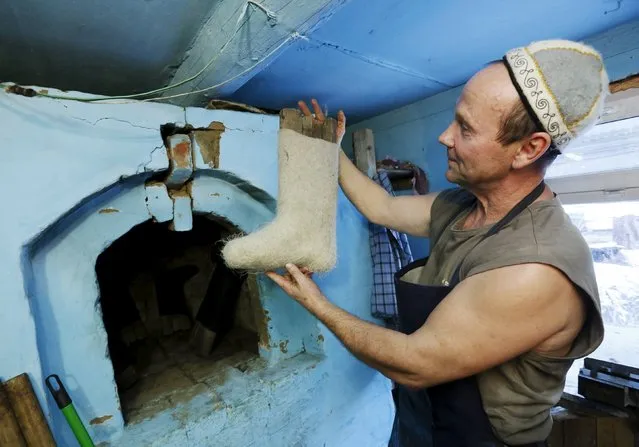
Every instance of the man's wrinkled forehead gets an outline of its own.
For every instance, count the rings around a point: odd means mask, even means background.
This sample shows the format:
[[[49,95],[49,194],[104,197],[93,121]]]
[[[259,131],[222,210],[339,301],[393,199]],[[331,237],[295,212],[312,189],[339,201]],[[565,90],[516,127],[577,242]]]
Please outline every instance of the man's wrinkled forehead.
[[[502,64],[493,64],[483,69],[474,75],[466,84],[458,100],[457,107],[462,113],[470,113],[477,116],[488,114],[500,116],[509,111],[512,107],[519,99],[518,93],[511,80],[507,70]]]

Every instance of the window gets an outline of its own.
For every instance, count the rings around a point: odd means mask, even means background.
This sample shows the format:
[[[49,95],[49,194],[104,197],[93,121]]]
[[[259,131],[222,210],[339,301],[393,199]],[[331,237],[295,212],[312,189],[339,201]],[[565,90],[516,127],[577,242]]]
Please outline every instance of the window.
[[[606,333],[603,344],[588,357],[639,367],[639,116],[601,123],[581,139],[553,164],[547,174],[547,182],[558,195],[565,209],[588,243],[594,262]],[[578,372],[583,365],[583,358],[575,362],[568,375],[565,392],[577,395]]]
[[[564,204],[635,200],[639,200],[639,117],[627,119],[598,125],[569,148],[565,155],[560,156],[548,170],[546,178],[555,192],[559,194]]]
[[[584,236],[590,248],[594,262],[605,329],[605,338],[601,346],[588,357],[639,367],[639,201],[624,202],[594,203],[565,205],[565,209]],[[567,380],[565,391],[577,395],[577,380],[579,369],[584,364],[581,359],[574,363]]]

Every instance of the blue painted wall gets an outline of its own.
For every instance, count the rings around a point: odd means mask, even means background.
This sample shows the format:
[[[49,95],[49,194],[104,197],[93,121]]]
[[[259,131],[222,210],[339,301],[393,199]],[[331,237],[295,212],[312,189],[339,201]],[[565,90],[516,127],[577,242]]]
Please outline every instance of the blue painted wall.
[[[393,415],[389,381],[351,356],[328,330],[265,278],[259,278],[262,306],[269,312],[268,343],[259,347],[262,362],[243,372],[228,366],[225,382],[211,385],[195,398],[138,423],[124,427],[100,314],[96,310],[98,294],[94,271],[96,258],[110,243],[137,224],[150,218],[145,205],[144,179],[169,167],[160,136],[160,125],[170,122],[200,127],[219,120],[227,126],[220,145],[220,170],[212,170],[196,155],[197,174],[192,189],[194,211],[221,214],[248,232],[273,219],[272,202],[277,196],[277,117],[143,103],[98,105],[0,94],[0,119],[7,130],[0,138],[6,150],[0,180],[5,193],[4,219],[0,220],[0,294],[7,312],[0,313],[0,337],[11,342],[0,345],[0,381],[28,372],[59,445],[74,446],[73,436],[45,388],[42,379],[53,372],[61,376],[96,442],[105,441],[107,445],[208,446],[213,442],[228,446],[271,445],[339,446],[344,445],[386,446]],[[370,261],[367,224],[341,193],[338,202],[338,266],[317,281],[332,301],[363,318],[370,319]],[[112,415],[102,424],[88,425],[89,420]],[[118,212],[100,213],[104,208]]]
[[[373,130],[375,140],[376,154],[378,160],[388,156],[399,159],[411,161],[424,169],[429,178],[431,191],[438,191],[453,186],[444,178],[447,161],[445,148],[438,142],[438,138],[453,118],[455,103],[464,86],[459,86],[431,97],[394,110],[348,127],[348,131],[343,143],[343,148],[352,157],[352,131],[361,128],[369,128]],[[602,53],[611,81],[622,79],[632,74],[639,73],[639,19],[598,34],[584,40]],[[410,237],[409,241],[415,257],[421,257],[428,254],[428,239]]]

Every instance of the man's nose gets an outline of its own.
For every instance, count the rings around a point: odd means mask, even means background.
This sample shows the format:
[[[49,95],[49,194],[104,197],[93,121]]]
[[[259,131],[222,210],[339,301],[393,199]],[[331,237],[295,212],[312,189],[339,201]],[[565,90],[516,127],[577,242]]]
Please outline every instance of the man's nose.
[[[443,132],[440,135],[438,139],[440,143],[448,148],[450,148],[454,146],[451,129],[451,128],[450,124],[447,129]]]

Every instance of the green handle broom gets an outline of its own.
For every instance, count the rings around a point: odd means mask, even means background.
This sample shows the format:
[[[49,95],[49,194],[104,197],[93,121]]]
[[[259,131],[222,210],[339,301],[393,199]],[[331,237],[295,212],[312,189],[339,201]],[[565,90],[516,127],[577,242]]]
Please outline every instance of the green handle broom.
[[[94,445],[76,410],[70,397],[58,376],[54,374],[47,377],[45,381],[59,408],[65,417],[78,442],[81,447],[94,447]],[[51,379],[54,379],[57,383],[57,389],[51,383]]]

